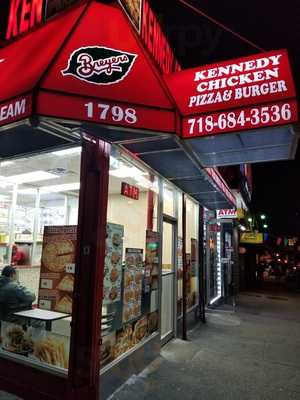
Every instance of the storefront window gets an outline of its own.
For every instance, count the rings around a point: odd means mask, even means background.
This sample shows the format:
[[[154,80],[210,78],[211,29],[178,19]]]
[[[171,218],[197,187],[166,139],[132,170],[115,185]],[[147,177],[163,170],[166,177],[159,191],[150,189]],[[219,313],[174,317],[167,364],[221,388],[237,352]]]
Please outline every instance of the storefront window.
[[[176,217],[176,209],[175,205],[176,199],[176,190],[170,185],[168,183],[164,182],[163,187],[163,212],[164,214],[169,216]]]
[[[102,316],[102,332],[101,365],[106,365],[141,343],[158,330],[159,312],[159,249],[160,237],[156,230],[157,224],[158,184],[157,179],[144,168],[130,159],[118,155],[111,157],[111,161],[109,181],[109,193],[107,219],[106,255],[105,262],[104,293]]]
[[[16,190],[14,190],[14,185],[8,182],[1,176],[1,172],[7,168],[10,163],[9,162],[5,163],[3,161],[0,165],[0,268],[2,268],[9,263],[11,248],[10,244],[11,222],[13,217],[13,213],[15,209],[13,206],[13,197],[16,202]]]
[[[177,315],[178,317],[182,316],[183,304],[183,240],[182,219],[182,208],[183,210],[182,203],[183,199],[182,198],[182,194],[181,192],[178,196],[178,228],[177,251]]]
[[[187,308],[189,309],[196,305],[198,301],[199,291],[199,260],[198,251],[199,247],[198,238],[198,234],[199,230],[198,226],[199,216],[199,205],[188,197],[186,200],[186,244],[187,276]]]
[[[75,267],[75,252],[80,174],[80,158],[81,148],[77,147],[36,156],[13,160],[0,165],[0,246],[1,254],[0,263],[2,272],[0,286],[0,303],[1,337],[0,355],[54,370],[66,371],[68,367],[70,336],[70,325],[72,310],[72,297]],[[7,266],[12,266],[16,271],[16,276]],[[17,297],[18,292],[18,301],[11,301]]]

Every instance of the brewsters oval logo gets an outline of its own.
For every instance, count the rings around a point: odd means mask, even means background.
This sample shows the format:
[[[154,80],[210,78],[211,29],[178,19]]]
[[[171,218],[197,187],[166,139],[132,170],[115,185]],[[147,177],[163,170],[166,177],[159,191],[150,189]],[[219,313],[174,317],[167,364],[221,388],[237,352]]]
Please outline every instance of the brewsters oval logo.
[[[124,52],[114,49],[101,46],[90,46],[88,47],[82,47],[77,49],[70,55],[67,68],[61,71],[63,75],[71,75],[81,80],[98,85],[109,85],[117,83],[123,80],[129,73],[138,55],[132,53]]]

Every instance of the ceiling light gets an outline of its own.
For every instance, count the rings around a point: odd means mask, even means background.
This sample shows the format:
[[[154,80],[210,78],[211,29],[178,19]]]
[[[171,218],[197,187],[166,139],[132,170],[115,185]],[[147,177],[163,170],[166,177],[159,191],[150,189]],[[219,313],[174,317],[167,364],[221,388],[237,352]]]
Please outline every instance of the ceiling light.
[[[0,167],[6,167],[15,163],[12,161],[2,161],[4,162],[0,162]]]
[[[144,172],[135,167],[129,167],[125,165],[123,165],[119,168],[114,170],[110,170],[109,173],[112,176],[119,178],[131,178],[135,179],[144,175],[146,175],[148,174]]]
[[[40,190],[41,194],[51,193],[55,193],[68,191],[79,190],[80,188],[80,184],[79,182],[75,182],[75,183],[64,184],[56,185],[41,187]]]
[[[32,172],[16,175],[5,177],[0,177],[6,181],[17,184],[29,183],[34,182],[53,179],[59,178],[59,176],[49,173],[45,171],[34,171]]]
[[[18,194],[25,195],[36,195],[37,193],[37,189],[31,188],[28,188],[24,189],[18,189]]]
[[[77,154],[81,153],[81,147],[72,147],[74,148],[70,148],[53,152],[52,153],[53,155],[60,156],[64,156],[68,155]]]

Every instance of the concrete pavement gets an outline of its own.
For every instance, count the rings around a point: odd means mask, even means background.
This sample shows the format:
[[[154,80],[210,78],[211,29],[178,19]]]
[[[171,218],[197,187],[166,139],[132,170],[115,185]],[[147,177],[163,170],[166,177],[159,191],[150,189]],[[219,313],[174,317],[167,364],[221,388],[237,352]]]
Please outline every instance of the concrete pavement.
[[[209,313],[207,325],[198,325],[189,335],[189,341],[174,340],[163,349],[161,357],[140,375],[129,380],[110,400],[251,400],[300,400],[300,297],[285,294],[257,293],[245,293],[239,296],[237,309],[235,313],[215,310]]]
[[[199,325],[189,332],[189,342],[176,339],[163,348],[161,356],[139,375],[133,377],[119,390],[111,396],[109,400],[275,400],[300,400],[300,296],[283,293],[253,292],[239,295],[236,312],[213,310],[208,313],[206,325]],[[13,400],[16,398],[2,393],[0,400]]]

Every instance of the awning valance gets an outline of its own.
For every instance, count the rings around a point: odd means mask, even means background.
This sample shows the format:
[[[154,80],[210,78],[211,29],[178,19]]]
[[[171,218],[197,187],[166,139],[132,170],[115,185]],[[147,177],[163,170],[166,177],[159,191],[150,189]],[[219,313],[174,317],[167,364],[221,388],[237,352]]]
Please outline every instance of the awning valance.
[[[155,69],[123,12],[119,7],[92,2],[75,8],[57,17],[41,28],[1,50],[0,54],[1,82],[0,105],[0,126],[34,115],[93,122],[129,128],[174,133],[176,129],[176,109],[160,76]]]

